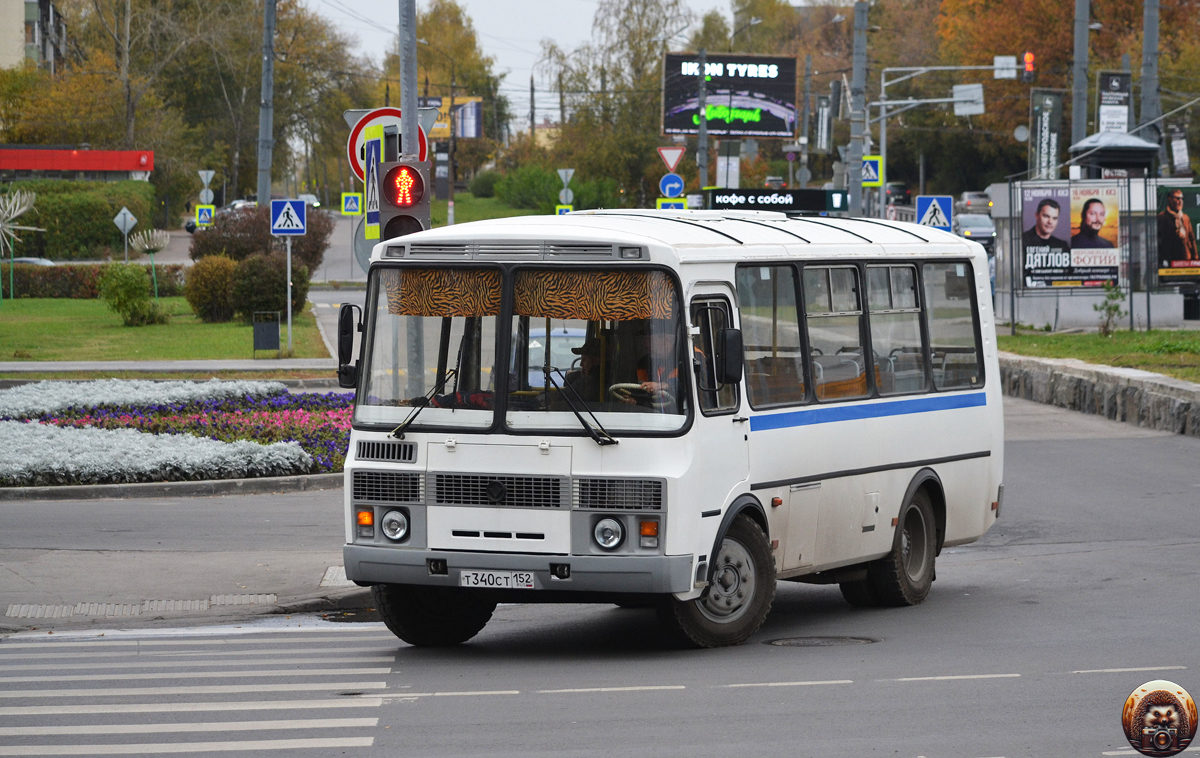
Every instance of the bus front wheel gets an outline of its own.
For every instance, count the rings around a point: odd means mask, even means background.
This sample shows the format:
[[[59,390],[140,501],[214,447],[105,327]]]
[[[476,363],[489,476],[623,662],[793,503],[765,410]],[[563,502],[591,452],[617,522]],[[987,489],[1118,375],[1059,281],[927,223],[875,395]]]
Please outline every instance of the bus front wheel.
[[[774,562],[766,536],[758,524],[746,516],[740,515],[731,523],[716,555],[710,585],[699,598],[687,601],[669,598],[657,609],[660,620],[676,640],[690,646],[706,648],[740,644],[757,631],[769,613],[775,594]]]
[[[474,637],[489,621],[496,605],[495,601],[487,601],[458,588],[404,585],[374,585],[372,590],[377,610],[388,629],[403,641],[415,646],[446,646],[460,644]]]

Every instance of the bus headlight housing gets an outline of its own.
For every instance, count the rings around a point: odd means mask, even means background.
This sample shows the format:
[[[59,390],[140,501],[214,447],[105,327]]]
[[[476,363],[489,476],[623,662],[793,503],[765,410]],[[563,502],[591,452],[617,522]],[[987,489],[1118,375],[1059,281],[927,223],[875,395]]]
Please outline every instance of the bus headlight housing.
[[[408,535],[409,527],[408,517],[401,510],[391,510],[384,515],[380,523],[380,527],[385,536],[394,541],[399,541],[404,539]]]
[[[611,518],[604,518],[597,522],[593,531],[593,535],[596,542],[602,549],[613,550],[621,545],[624,535],[624,529],[618,520]]]

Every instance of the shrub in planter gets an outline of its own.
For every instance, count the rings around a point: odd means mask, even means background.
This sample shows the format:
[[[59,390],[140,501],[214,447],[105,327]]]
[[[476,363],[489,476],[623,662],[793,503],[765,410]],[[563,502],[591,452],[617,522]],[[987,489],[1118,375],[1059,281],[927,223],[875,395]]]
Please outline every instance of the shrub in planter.
[[[253,255],[238,263],[234,274],[233,293],[233,308],[239,318],[247,322],[251,321],[254,311],[277,311],[284,315],[286,306],[286,261],[284,256],[276,254],[266,255]],[[292,313],[297,315],[303,310],[309,286],[308,269],[293,260]]]
[[[467,187],[474,197],[479,198],[490,198],[495,196],[495,185],[502,178],[502,174],[494,170],[486,170],[476,174]]]
[[[195,231],[188,255],[194,260],[213,255],[224,255],[235,261],[241,261],[255,254],[284,253],[285,240],[270,235],[269,206],[217,214],[212,227]],[[316,271],[320,266],[334,228],[334,220],[331,214],[309,207],[306,216],[306,235],[292,237],[293,263],[306,266],[309,271]]]
[[[203,257],[188,270],[184,292],[186,298],[193,311],[203,322],[225,322],[231,320],[234,312],[233,303],[234,277],[238,264],[226,256],[215,255]]]
[[[126,326],[138,326],[150,324],[165,324],[168,320],[168,315],[151,296],[151,283],[147,268],[139,265],[114,264],[107,267],[100,279],[99,286],[101,296],[112,310],[121,316]]]

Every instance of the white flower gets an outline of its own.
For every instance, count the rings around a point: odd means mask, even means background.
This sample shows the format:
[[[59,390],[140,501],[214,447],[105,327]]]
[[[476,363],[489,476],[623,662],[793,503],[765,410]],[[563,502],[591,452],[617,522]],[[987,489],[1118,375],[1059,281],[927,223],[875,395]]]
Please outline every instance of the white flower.
[[[215,379],[206,382],[127,380],[112,379],[80,382],[46,381],[23,385],[0,391],[0,418],[29,418],[71,407],[89,408],[99,405],[151,405],[248,396],[262,397],[286,392],[286,387],[279,382],[263,381],[223,381]]]

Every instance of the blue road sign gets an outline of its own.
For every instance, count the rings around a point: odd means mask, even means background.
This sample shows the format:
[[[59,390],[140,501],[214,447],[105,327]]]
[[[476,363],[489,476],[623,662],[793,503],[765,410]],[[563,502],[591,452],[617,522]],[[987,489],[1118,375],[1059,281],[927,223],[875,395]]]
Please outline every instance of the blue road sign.
[[[684,190],[684,180],[678,174],[672,173],[668,173],[661,178],[659,187],[661,192],[665,197],[672,198],[680,197]]]
[[[271,235],[304,235],[306,231],[306,204],[301,199],[271,199]]]
[[[883,183],[882,178],[882,160],[881,156],[875,155],[864,155],[862,161],[862,180],[861,185],[864,187],[881,187]]]
[[[362,203],[363,197],[362,193],[350,192],[345,192],[341,193],[342,206],[341,211],[341,215],[360,215],[362,212]]]
[[[950,232],[952,224],[953,196],[927,196],[921,195],[916,197],[916,218],[918,224]]]
[[[660,210],[668,209],[679,210],[687,210],[687,204],[686,198],[656,198],[656,208]]]
[[[211,205],[199,205],[195,207],[196,216],[195,221],[198,226],[209,226],[213,225],[213,221],[215,210],[215,206]]]

